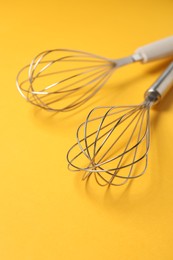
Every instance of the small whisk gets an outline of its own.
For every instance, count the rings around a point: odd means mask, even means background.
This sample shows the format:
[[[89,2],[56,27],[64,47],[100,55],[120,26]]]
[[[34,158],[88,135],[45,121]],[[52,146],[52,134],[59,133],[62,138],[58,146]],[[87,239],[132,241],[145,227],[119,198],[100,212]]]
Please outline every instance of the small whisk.
[[[146,91],[144,100],[141,104],[132,106],[122,106],[98,107],[92,110],[87,117],[86,121],[80,125],[77,131],[77,143],[72,146],[67,155],[67,159],[69,164],[69,169],[75,171],[85,171],[83,178],[83,180],[89,178],[91,174],[94,174],[96,180],[101,186],[110,185],[119,186],[125,184],[130,179],[136,178],[144,174],[147,168],[148,160],[148,153],[150,142],[150,108],[164,96],[173,85],[173,61],[170,65],[158,80]]]
[[[98,92],[108,80],[116,69],[122,66],[140,61],[144,63],[153,60],[173,55],[173,36],[170,37],[137,49],[133,55],[119,59],[110,59],[106,58],[86,52],[67,49],[57,49],[45,51],[37,55],[30,64],[21,69],[17,76],[16,85],[21,95],[32,104],[50,111],[69,111],[82,105]]]

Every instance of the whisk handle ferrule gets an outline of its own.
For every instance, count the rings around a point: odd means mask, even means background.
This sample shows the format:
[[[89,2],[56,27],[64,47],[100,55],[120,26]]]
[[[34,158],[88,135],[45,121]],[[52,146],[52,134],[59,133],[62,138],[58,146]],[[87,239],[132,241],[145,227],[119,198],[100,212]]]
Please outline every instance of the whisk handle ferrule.
[[[145,95],[145,99],[153,103],[155,103],[157,102],[166,95],[169,90],[173,87],[173,61],[164,72],[152,86],[146,91]]]

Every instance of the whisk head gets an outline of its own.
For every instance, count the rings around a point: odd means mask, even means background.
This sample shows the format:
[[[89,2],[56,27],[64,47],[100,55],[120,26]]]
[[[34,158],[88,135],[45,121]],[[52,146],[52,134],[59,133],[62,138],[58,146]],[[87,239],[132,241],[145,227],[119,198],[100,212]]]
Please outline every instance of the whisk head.
[[[114,71],[115,67],[115,61],[96,55],[80,51],[65,49],[56,49],[54,50],[49,50],[41,53],[34,58],[30,64],[22,68],[18,74],[16,83],[19,91],[24,98],[31,103],[47,110],[58,111],[68,111],[78,107],[95,95],[106,82]]]
[[[129,179],[133,179],[143,175],[147,167],[148,160],[149,138],[149,116],[150,106],[148,101],[136,106],[104,107],[99,107],[92,110],[87,117],[86,121],[80,125],[77,131],[77,143],[72,146],[67,155],[67,159],[69,164],[69,169],[75,171],[84,171],[83,180],[89,178],[91,174],[94,174],[96,180],[101,186],[110,185],[114,185],[119,186],[125,184]]]

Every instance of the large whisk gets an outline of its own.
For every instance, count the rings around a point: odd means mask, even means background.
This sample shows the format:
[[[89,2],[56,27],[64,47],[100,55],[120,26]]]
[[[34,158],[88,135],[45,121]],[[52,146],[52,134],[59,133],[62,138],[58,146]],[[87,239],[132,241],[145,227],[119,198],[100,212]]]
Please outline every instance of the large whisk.
[[[44,109],[52,111],[69,111],[83,104],[98,92],[107,81],[116,69],[122,66],[139,61],[144,63],[153,60],[173,55],[173,36],[170,37],[137,49],[133,55],[119,59],[110,59],[106,58],[86,52],[67,49],[57,49],[45,51],[37,55],[30,64],[21,69],[17,76],[16,84],[21,95],[29,102]]]
[[[76,171],[85,171],[83,179],[87,179],[93,173],[97,182],[101,185],[113,185],[117,186],[125,184],[130,179],[136,178],[144,174],[146,170],[148,162],[148,153],[150,141],[150,108],[164,96],[173,85],[173,61],[170,65],[158,80],[146,91],[144,100],[140,105],[126,106],[122,106],[98,107],[92,110],[87,117],[86,121],[80,125],[77,131],[77,143],[72,146],[67,155],[67,159],[69,164],[69,169]]]

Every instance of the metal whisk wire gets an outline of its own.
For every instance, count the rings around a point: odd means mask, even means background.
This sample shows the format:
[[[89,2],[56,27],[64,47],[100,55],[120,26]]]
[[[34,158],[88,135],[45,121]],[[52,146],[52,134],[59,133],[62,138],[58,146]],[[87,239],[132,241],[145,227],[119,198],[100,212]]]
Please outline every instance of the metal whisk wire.
[[[148,160],[149,138],[149,112],[147,104],[142,104],[138,106],[107,107],[94,108],[89,114],[85,122],[78,127],[77,134],[77,142],[69,151],[67,156],[69,163],[69,169],[76,171],[82,170],[85,171],[83,179],[89,178],[89,176],[93,173],[98,183],[103,186],[109,184],[118,186],[123,184],[129,180],[140,176],[144,173],[147,166]],[[134,122],[135,122],[131,135],[124,149],[118,154],[112,155],[120,138],[124,138],[123,137]],[[122,124],[126,124],[126,121],[128,121],[124,129],[121,130],[115,140],[107,145],[105,150],[104,147],[113,134],[114,131]],[[132,175],[134,164],[135,164],[142,160],[145,160],[144,169],[134,176]],[[82,167],[75,164],[76,160],[80,157],[81,163],[84,156],[86,157],[89,162],[86,167]],[[105,108],[106,111],[102,117],[96,117],[90,120],[91,115],[98,110]],[[92,121],[97,121],[97,129],[87,135],[87,129]],[[146,149],[142,155],[138,158],[137,157],[139,145],[145,141]],[[71,158],[71,153],[77,146],[79,151],[75,156]],[[132,160],[125,163],[129,154],[133,154]],[[109,115],[112,119],[110,122],[103,124]],[[123,169],[126,169],[126,174],[122,175],[118,173]],[[84,132],[84,138],[80,137],[80,132]],[[138,128],[139,131],[137,137],[134,136]],[[115,178],[121,181],[114,183]],[[135,144],[132,139],[136,138]],[[90,141],[93,136],[95,140]],[[130,117],[134,117],[130,121],[129,120]],[[103,176],[103,173],[108,175]],[[84,131],[81,131],[82,127]],[[145,122],[145,128],[144,125],[144,120]]]
[[[89,178],[93,173],[98,184],[102,186],[109,185],[119,186],[125,184],[128,180],[137,178],[144,174],[147,168],[148,162],[148,154],[150,143],[150,108],[163,97],[173,85],[173,62],[170,65],[161,76],[146,92],[144,102],[138,105],[130,106],[122,106],[98,107],[92,110],[88,115],[85,122],[80,125],[76,135],[77,141],[70,149],[67,154],[68,166],[71,171],[84,171],[83,180]]]
[[[59,111],[68,111],[81,105],[98,92],[101,87],[105,84],[115,69],[115,62],[100,56],[79,51],[60,49],[45,51],[34,58],[30,65],[25,66],[19,73],[17,77],[17,85],[18,89],[24,98],[26,98],[30,103],[48,110]],[[51,77],[56,75],[58,76],[58,81],[53,82],[48,82],[46,86],[37,90],[38,86],[35,84],[38,79],[43,78],[49,79],[51,81]],[[26,70],[28,70],[28,78],[20,81],[21,74]],[[66,106],[64,99],[71,97],[70,101]],[[51,53],[55,57],[51,59],[46,59]],[[61,103],[59,109],[57,106],[57,102]],[[60,68],[56,67],[55,65],[60,65]],[[56,103],[56,107],[52,106]],[[64,52],[67,55],[63,55]],[[47,70],[51,69],[51,71]]]

